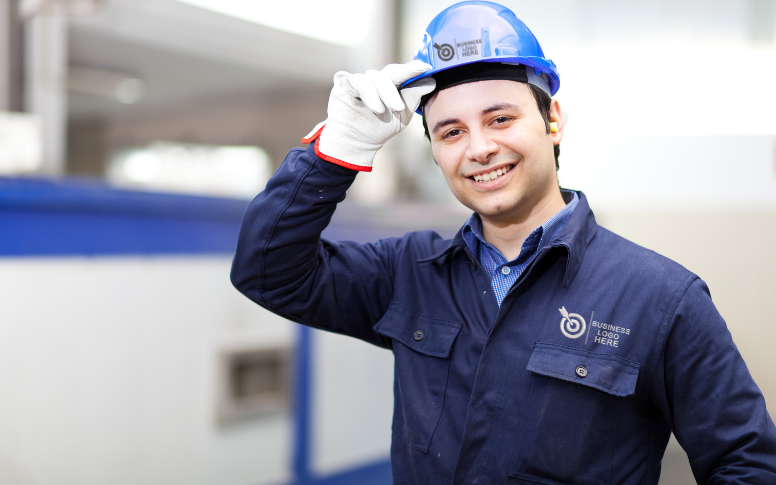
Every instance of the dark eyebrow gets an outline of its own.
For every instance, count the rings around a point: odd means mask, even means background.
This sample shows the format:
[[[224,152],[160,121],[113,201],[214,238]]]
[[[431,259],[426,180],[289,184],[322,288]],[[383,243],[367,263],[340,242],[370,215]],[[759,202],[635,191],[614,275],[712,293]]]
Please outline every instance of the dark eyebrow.
[[[432,134],[436,134],[437,131],[445,126],[452,124],[459,123],[460,121],[459,119],[453,118],[450,118],[443,120],[436,123],[432,131]]]
[[[520,110],[521,108],[516,105],[508,103],[499,103],[501,104],[496,104],[489,107],[481,111],[481,116],[483,116],[496,111],[507,110]]]

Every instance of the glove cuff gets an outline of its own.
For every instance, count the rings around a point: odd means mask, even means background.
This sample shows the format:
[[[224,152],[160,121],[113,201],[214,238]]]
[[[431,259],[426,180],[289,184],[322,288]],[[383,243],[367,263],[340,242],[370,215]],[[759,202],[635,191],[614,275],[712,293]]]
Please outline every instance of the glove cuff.
[[[322,159],[340,166],[357,171],[369,172],[373,171],[371,165],[360,165],[349,163],[334,157],[325,154],[320,151],[320,136],[315,140],[314,149],[317,156]]]
[[[306,136],[301,139],[302,143],[314,143],[314,153],[321,159],[352,170],[367,172],[372,172],[372,163],[375,153],[369,150],[357,150],[345,148],[338,148],[328,143],[324,142],[324,149],[321,148],[321,136],[326,126],[326,121],[320,123]],[[361,163],[352,163],[344,161],[343,158],[354,161]]]
[[[312,143],[315,139],[319,137],[325,126],[328,120],[324,120],[316,125],[313,130],[301,139],[301,143],[307,144]]]

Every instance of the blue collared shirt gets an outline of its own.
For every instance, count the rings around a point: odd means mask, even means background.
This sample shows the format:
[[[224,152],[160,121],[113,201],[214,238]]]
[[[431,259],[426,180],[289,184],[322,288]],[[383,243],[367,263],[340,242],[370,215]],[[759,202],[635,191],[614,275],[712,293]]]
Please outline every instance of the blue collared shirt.
[[[520,253],[515,259],[508,261],[498,249],[486,241],[483,235],[481,220],[476,213],[472,215],[462,229],[463,238],[470,250],[474,253],[489,276],[494,294],[500,307],[507,293],[540,249],[545,247],[553,241],[564,227],[577,205],[579,199],[575,191],[562,191],[565,197],[571,197],[571,201],[567,205],[529,235],[522,245]]]

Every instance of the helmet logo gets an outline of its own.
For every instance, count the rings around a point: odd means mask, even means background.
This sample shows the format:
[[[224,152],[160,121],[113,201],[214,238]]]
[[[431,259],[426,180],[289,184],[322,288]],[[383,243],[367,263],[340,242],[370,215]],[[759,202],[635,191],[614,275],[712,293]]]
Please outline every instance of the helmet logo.
[[[443,44],[441,45],[434,43],[433,46],[437,50],[437,54],[442,61],[448,61],[452,59],[455,55],[455,51],[453,47],[449,44]]]

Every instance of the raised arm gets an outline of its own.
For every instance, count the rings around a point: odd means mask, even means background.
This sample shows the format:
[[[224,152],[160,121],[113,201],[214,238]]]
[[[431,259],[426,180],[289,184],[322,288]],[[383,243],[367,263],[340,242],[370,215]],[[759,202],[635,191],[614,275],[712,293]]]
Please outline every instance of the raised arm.
[[[330,242],[319,239],[329,222],[338,202],[343,200],[358,171],[370,171],[373,158],[381,146],[408,124],[423,95],[433,90],[434,80],[426,80],[399,91],[401,83],[427,70],[431,66],[415,61],[405,65],[390,65],[381,71],[369,71],[365,74],[337,73],[328,108],[328,118],[302,141],[313,143],[307,150],[292,150],[262,192],[250,205],[244,218],[232,267],[231,279],[236,288],[256,303],[280,315],[303,324],[353,336],[381,346],[388,345],[371,329],[387,308],[393,293],[393,264],[402,248],[401,239],[390,239],[364,245],[348,242]]]

